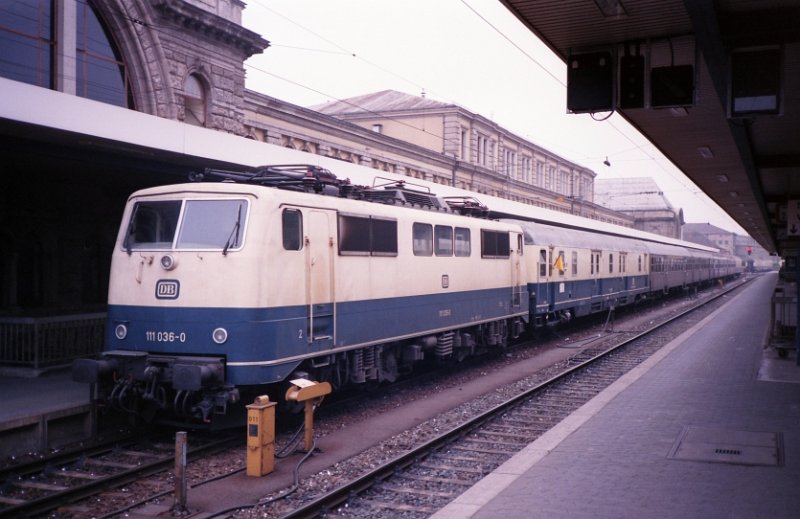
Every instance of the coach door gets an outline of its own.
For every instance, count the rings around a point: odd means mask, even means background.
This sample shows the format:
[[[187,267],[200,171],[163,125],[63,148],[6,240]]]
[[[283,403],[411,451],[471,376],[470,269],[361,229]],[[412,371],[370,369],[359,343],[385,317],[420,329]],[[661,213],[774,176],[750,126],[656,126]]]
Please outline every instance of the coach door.
[[[325,212],[317,210],[311,210],[308,215],[308,224],[305,235],[306,265],[306,287],[308,306],[308,332],[309,343],[322,348],[333,346],[335,339],[335,321],[336,313],[334,279],[334,239],[332,231],[333,216]]]
[[[523,290],[522,286],[521,264],[524,258],[522,258],[523,252],[523,238],[521,234],[515,233],[510,233],[511,243],[510,251],[511,261],[511,270],[512,298],[511,302],[512,308],[520,307],[521,303]]]

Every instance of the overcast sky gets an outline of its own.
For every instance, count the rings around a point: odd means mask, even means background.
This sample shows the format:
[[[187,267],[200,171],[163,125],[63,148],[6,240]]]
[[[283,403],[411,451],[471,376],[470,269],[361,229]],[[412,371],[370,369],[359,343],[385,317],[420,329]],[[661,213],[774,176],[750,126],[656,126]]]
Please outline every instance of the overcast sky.
[[[243,25],[265,37],[272,46],[246,62],[247,88],[305,107],[389,89],[456,104],[492,120],[520,136],[596,172],[599,178],[626,177],[652,177],[674,207],[683,209],[687,223],[705,222],[743,234],[747,234],[642,136],[616,114],[601,122],[587,114],[566,114],[566,66],[496,0],[248,0],[243,16]],[[602,164],[607,157],[612,166]]]

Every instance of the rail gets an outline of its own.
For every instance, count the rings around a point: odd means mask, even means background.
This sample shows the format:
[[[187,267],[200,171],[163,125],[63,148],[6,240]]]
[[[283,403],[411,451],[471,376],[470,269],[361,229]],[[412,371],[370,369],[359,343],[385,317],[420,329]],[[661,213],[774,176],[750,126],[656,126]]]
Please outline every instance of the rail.
[[[76,358],[93,355],[102,350],[106,313],[89,313],[42,317],[0,317],[0,365],[19,367],[27,367],[37,369],[67,363]]]

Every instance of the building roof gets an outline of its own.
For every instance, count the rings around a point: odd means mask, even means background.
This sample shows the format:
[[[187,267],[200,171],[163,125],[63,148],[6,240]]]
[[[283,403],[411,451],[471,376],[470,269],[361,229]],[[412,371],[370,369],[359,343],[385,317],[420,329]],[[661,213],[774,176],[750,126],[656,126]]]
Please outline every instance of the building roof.
[[[424,110],[438,110],[457,107],[457,105],[440,102],[420,96],[416,96],[393,90],[385,90],[341,100],[333,101],[310,107],[310,109],[329,115],[359,114],[366,113]]]
[[[608,179],[596,178],[594,186],[594,199],[595,203],[616,211],[642,211],[665,210],[674,211],[673,207],[653,179],[648,177],[638,177],[634,178],[618,178]]]
[[[719,234],[734,234],[733,232],[717,227],[709,223],[686,223],[684,226],[684,232],[690,232],[704,235]]]

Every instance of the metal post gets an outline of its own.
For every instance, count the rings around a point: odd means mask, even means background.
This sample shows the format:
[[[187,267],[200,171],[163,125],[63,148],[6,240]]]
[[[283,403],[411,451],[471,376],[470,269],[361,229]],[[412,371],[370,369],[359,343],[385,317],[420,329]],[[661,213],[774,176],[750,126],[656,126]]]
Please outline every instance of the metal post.
[[[800,367],[800,332],[800,307],[800,301],[798,301],[798,296],[800,296],[800,292],[796,287],[794,293],[791,297],[786,299],[794,302],[796,315],[795,316],[795,335],[796,365]],[[795,287],[800,279],[800,255],[796,250],[794,259],[795,263]]]
[[[187,433],[182,431],[176,432],[175,443],[175,485],[173,511],[181,513],[186,511],[187,490],[186,469]]]
[[[316,399],[312,400],[307,400],[305,403],[304,430],[305,428],[304,441],[304,448],[305,452],[310,452],[313,447],[313,438],[314,420],[313,416]]]

